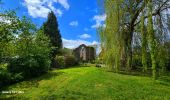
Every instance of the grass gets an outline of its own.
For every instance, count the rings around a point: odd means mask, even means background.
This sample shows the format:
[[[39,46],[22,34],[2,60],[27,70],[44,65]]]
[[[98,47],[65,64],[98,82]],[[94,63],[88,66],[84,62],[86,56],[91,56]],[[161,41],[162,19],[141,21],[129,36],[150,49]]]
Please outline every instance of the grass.
[[[18,91],[24,91],[24,93],[22,94],[0,94],[0,99],[9,99],[34,100],[78,100],[111,100],[115,99],[122,100],[156,100],[170,100],[170,77],[163,77],[156,81],[154,81],[150,78],[149,77],[137,76],[123,75],[105,71],[100,68],[90,67],[75,67],[77,68],[73,68],[57,70],[52,71],[38,78],[33,79],[28,81],[21,82],[10,86],[5,89],[11,91],[11,90]]]

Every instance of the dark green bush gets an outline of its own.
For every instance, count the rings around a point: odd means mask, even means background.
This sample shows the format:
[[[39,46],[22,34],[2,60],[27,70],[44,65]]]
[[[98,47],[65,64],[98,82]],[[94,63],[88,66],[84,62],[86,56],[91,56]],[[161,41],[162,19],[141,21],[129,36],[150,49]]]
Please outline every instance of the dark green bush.
[[[76,58],[74,56],[70,55],[71,56],[65,56],[65,67],[69,67],[73,66],[77,64]]]
[[[1,64],[0,67],[0,88],[4,86],[9,85],[13,83],[19,82],[19,81],[23,80],[23,75],[22,77],[21,73],[18,73],[14,74],[10,73],[7,69],[7,64]]]
[[[64,58],[65,60],[64,56],[56,56],[55,59],[57,64],[56,67],[59,68],[64,68],[65,67],[65,63]]]
[[[78,64],[74,56],[70,55],[66,56],[56,56],[55,61],[56,59],[57,65],[57,67],[60,68],[64,68],[73,66],[77,64]]]
[[[11,84],[10,83],[11,79],[11,75],[7,70],[1,69],[0,70],[0,88],[5,85]]]
[[[132,66],[135,70],[137,67],[142,67],[142,63],[141,56],[135,55],[134,54],[132,62]]]
[[[24,78],[22,75],[22,73],[17,73],[15,74],[11,74],[11,83],[14,83],[22,81]]]
[[[25,78],[29,78],[33,77],[38,76],[48,71],[50,63],[51,62],[47,60],[47,59],[40,56],[31,56],[27,57],[23,57],[13,58],[10,62],[9,66],[8,67],[9,72],[15,74],[21,73],[21,75]]]

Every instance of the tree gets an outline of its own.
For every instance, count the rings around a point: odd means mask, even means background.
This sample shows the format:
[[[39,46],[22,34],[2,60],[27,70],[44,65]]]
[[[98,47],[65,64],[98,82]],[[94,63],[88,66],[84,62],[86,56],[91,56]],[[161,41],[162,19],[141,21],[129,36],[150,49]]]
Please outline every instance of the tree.
[[[19,18],[17,17],[15,12],[13,11],[5,11],[0,13],[0,17],[2,20],[0,22],[0,49],[1,47],[0,52],[0,61],[2,62],[6,62],[8,58],[12,57],[15,53],[15,48],[13,44],[13,43],[15,40],[16,39],[15,36],[16,35],[18,34],[18,31],[17,31],[20,26],[19,23]]]
[[[11,57],[10,62],[9,60],[8,70],[10,73],[15,74],[21,73],[21,77],[22,75],[24,79],[26,78],[30,78],[41,75],[42,74],[48,71],[48,70],[50,66],[50,59],[49,54],[50,56],[51,49],[49,45],[50,43],[49,39],[42,31],[42,30],[37,31],[36,27],[31,21],[31,20],[25,17],[24,17],[20,20],[19,24],[20,26],[21,27],[16,30],[20,32],[17,37],[14,43],[13,44],[16,48],[16,52],[15,56]],[[10,31],[10,28],[9,29]]]
[[[106,59],[103,59],[107,62],[112,62],[107,64],[110,66],[116,66],[118,65],[122,67],[126,67],[128,70],[132,69],[132,65],[133,49],[135,46],[134,41],[137,37],[139,41],[140,41],[138,45],[142,46],[142,58],[143,66],[145,66],[144,70],[148,69],[147,68],[146,53],[148,52],[151,54],[153,77],[155,77],[156,65],[156,50],[158,46],[158,45],[163,45],[163,41],[159,44],[158,43],[159,38],[165,42],[167,40],[161,37],[160,37],[156,34],[154,28],[159,25],[155,23],[154,17],[155,18],[159,16],[161,20],[162,19],[168,19],[164,16],[160,16],[162,15],[166,15],[165,11],[170,7],[170,1],[168,0],[133,0],[135,1],[129,0],[104,0],[105,6],[104,5],[105,12],[107,16],[106,21],[106,27],[100,36],[102,41],[101,42],[103,46],[104,44]],[[166,21],[160,20],[162,24],[163,25],[161,29],[164,31],[168,28],[165,27],[167,26]],[[146,41],[146,40],[148,36],[149,41]],[[164,50],[160,50],[159,52],[166,51]],[[141,28],[140,32],[137,30]],[[146,50],[147,46],[148,44],[148,50]],[[137,36],[135,34],[141,34]],[[165,37],[165,34],[163,34],[163,37]],[[145,24],[146,20],[147,22],[145,26]],[[148,27],[146,31],[146,26]],[[140,25],[138,24],[141,23]],[[163,63],[165,62],[160,62]]]
[[[146,30],[145,21],[145,17],[144,19],[145,15],[145,13],[146,12],[142,11],[141,22],[141,28],[142,42],[142,60],[143,70],[144,72],[147,71],[147,32],[144,30]],[[146,3],[146,1],[143,2]],[[146,6],[145,3],[144,5]]]
[[[60,32],[58,28],[58,24],[57,19],[53,11],[52,11],[48,14],[48,18],[46,24],[45,22],[43,26],[44,30],[44,33],[48,36],[49,36],[51,43],[52,47],[53,47],[51,55],[52,59],[51,57],[52,61],[53,64],[51,65],[54,67],[53,63],[54,65],[54,59],[56,55],[59,51],[60,48],[62,48],[62,41]]]
[[[149,0],[148,7],[149,8],[148,15],[149,16],[148,19],[148,29],[149,41],[148,39],[150,47],[151,51],[150,50],[151,54],[152,66],[152,74],[154,79],[156,79],[156,43],[154,31],[153,27],[153,23],[152,14],[153,9],[152,6],[153,8],[152,4],[152,0]]]

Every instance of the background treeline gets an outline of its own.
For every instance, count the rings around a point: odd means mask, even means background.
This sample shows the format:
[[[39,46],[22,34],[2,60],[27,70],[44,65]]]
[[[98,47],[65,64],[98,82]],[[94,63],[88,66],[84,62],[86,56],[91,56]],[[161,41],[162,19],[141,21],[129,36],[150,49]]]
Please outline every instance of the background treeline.
[[[169,43],[170,31],[170,17],[168,11],[170,4],[170,0],[101,0],[101,12],[106,14],[107,17],[105,23],[107,27],[100,27],[99,30],[100,38],[102,46],[102,58],[106,64],[112,71],[119,72],[123,70],[129,72],[135,69],[139,69],[145,73],[151,72],[154,79],[159,75],[159,72],[164,73],[170,67],[169,62],[169,52],[170,48]]]

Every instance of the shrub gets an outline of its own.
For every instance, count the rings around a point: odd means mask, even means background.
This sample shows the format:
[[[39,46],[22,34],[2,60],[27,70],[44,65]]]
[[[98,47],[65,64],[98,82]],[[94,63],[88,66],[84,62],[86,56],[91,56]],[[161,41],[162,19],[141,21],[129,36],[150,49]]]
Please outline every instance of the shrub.
[[[0,64],[0,87],[4,86],[5,85],[9,84],[11,78],[11,74],[7,71],[7,64]]]
[[[69,67],[73,66],[77,64],[76,58],[74,56],[70,55],[71,56],[65,56],[65,67]]]
[[[135,55],[134,54],[132,62],[132,66],[135,70],[137,67],[142,67],[142,62],[141,58],[142,60],[141,56]]]
[[[65,66],[64,56],[56,56],[55,59],[57,63],[57,66],[56,67],[60,68],[64,68]]]
[[[17,73],[15,74],[11,74],[11,83],[14,83],[22,81],[24,78],[22,75],[22,73]]]
[[[22,77],[21,73],[18,73],[14,74],[10,73],[7,69],[8,64],[0,64],[0,88],[4,86],[9,85],[13,83],[19,82],[19,81],[23,80],[23,75]]]
[[[48,71],[49,67],[50,67],[50,63],[51,59],[49,58],[50,54],[51,51],[49,38],[41,31],[43,30],[39,30],[36,34],[37,35],[30,34],[32,33],[28,33],[22,32],[24,33],[20,34],[18,39],[16,43],[17,47],[16,46],[17,56],[13,57],[9,62],[9,64],[8,69],[10,73],[18,75],[19,73],[25,78],[29,78],[33,77],[38,76]]]
[[[0,89],[3,85],[4,86],[10,83],[11,77],[11,75],[8,71],[1,68],[0,71]]]
[[[74,56],[70,55],[66,56],[56,56],[55,61],[56,59],[57,65],[57,67],[60,68],[64,68],[73,66],[77,64],[78,64]]]
[[[10,73],[18,75],[20,72],[20,76],[21,75],[25,78],[29,78],[41,75],[41,74],[46,72],[47,71],[48,71],[50,63],[48,60],[45,60],[47,59],[40,56],[28,56],[30,57],[25,57],[13,58],[10,63],[8,67],[8,69]]]
[[[14,18],[9,18],[14,20],[9,25],[0,23],[0,30],[2,34],[1,36],[5,37],[0,40],[0,49],[0,86],[1,86],[8,83],[9,84],[20,81],[26,78],[30,78],[41,75],[43,73],[47,72],[50,66],[50,63],[51,59],[49,58],[51,50],[50,41],[49,37],[46,36],[43,32],[43,30],[37,30],[36,26],[30,20],[25,17],[21,18],[23,19],[18,19],[18,17]],[[2,62],[5,63],[9,63],[5,65],[1,64]]]

